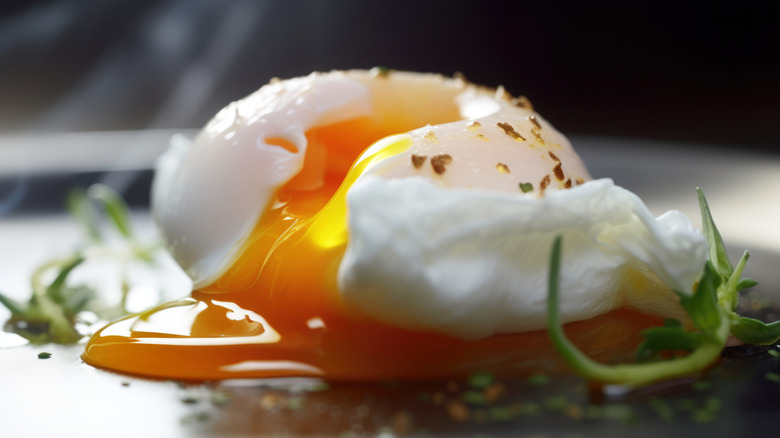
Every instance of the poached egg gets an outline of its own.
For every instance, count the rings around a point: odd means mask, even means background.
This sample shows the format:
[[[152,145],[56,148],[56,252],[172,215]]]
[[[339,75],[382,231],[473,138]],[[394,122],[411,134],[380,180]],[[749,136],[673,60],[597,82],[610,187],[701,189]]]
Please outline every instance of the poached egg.
[[[667,318],[685,315],[671,289],[691,291],[706,261],[706,243],[685,216],[673,211],[655,219],[637,196],[605,179],[594,181],[566,138],[534,111],[527,99],[439,75],[372,71],[336,71],[271,83],[219,112],[193,141],[177,137],[160,161],[153,188],[152,211],[168,250],[195,283],[192,297],[115,322],[92,336],[83,358],[96,366],[142,375],[194,379],[245,377],[314,376],[346,380],[458,376],[485,369],[506,375],[561,368],[544,332],[548,252],[554,235],[563,234],[565,241],[562,282],[562,314],[574,342],[606,363],[627,357],[639,341],[638,332]]]

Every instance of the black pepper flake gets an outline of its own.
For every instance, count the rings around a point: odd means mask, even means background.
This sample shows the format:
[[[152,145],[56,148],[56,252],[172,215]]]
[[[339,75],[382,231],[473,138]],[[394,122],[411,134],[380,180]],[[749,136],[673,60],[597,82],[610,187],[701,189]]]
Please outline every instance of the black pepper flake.
[[[549,185],[551,181],[550,175],[546,175],[540,182],[540,190],[544,191]]]
[[[531,115],[527,117],[530,122],[537,128],[535,129],[542,129],[542,127],[537,120],[535,116],[536,115]]]
[[[413,166],[417,169],[421,168],[425,161],[426,161],[427,157],[426,155],[417,155],[413,154],[411,157],[411,161]]]
[[[430,161],[433,169],[439,175],[443,174],[446,170],[445,166],[451,162],[452,162],[452,157],[448,154],[438,154],[440,155],[433,156]]]
[[[553,153],[554,152],[548,151],[549,156],[554,160],[554,161],[559,162],[561,161],[558,156]]]
[[[558,181],[563,181],[565,177],[563,172],[562,169],[562,165],[559,161],[558,163],[553,169],[553,173]]]
[[[505,131],[505,133],[514,139],[520,141],[525,141],[526,139],[516,131],[512,125],[508,123],[504,122],[500,122],[496,125]]]

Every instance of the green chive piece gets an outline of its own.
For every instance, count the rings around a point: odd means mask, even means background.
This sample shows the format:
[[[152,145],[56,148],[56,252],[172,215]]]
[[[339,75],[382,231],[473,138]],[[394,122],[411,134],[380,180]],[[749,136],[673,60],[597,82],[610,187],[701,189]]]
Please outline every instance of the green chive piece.
[[[549,384],[551,380],[547,375],[541,374],[534,374],[528,377],[528,383],[533,386],[544,386]]]
[[[469,404],[476,405],[487,405],[487,400],[483,392],[477,391],[466,391],[462,393],[463,401]]]
[[[491,385],[495,380],[494,376],[488,372],[477,372],[468,377],[468,382],[469,386],[473,388],[484,389]]]
[[[776,383],[780,383],[780,374],[773,372],[766,372],[764,376],[766,380]]]
[[[371,70],[376,72],[378,76],[386,76],[391,73],[393,69],[383,66],[376,66],[371,69]]]
[[[101,184],[93,184],[87,191],[88,196],[103,205],[104,209],[116,228],[124,237],[128,239],[132,238],[132,229],[131,229],[129,208],[122,197],[118,193],[108,186]]]

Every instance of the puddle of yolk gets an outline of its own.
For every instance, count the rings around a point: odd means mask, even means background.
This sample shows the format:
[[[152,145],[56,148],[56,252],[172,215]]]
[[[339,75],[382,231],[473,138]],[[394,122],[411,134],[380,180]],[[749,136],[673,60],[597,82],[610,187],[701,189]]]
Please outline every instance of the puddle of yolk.
[[[361,172],[372,163],[408,149],[411,140],[405,134],[386,138],[370,150],[376,152],[353,163],[367,145],[389,134],[407,130],[388,122],[378,126],[369,119],[357,119],[307,131],[308,146],[303,171],[279,190],[276,201],[258,222],[240,257],[217,282],[203,289],[194,291],[191,298],[161,306],[144,313],[112,323],[93,335],[86,348],[83,360],[94,366],[145,376],[191,380],[309,376],[351,381],[462,377],[478,371],[490,371],[498,375],[526,375],[537,372],[558,373],[567,370],[550,344],[546,331],[500,335],[476,341],[464,341],[439,334],[410,331],[376,321],[346,307],[339,299],[336,274],[347,242],[345,192]],[[607,363],[630,359],[644,329],[659,325],[661,320],[625,308],[587,320],[568,324],[564,327],[571,340],[593,358]]]

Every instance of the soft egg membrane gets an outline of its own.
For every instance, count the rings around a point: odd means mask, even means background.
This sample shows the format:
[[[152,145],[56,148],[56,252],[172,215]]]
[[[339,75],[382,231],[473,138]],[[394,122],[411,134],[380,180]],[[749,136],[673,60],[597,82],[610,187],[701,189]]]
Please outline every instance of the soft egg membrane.
[[[545,262],[520,268],[521,281],[535,293],[514,287],[518,251],[544,259],[551,234],[564,232],[588,250],[563,259],[580,275],[600,269],[611,271],[598,280],[599,295],[568,281],[584,301],[563,306],[571,339],[598,359],[607,362],[625,359],[638,341],[638,332],[660,322],[659,315],[680,311],[666,284],[688,288],[703,264],[701,239],[681,220],[657,225],[636,202],[604,181],[590,188],[588,172],[565,138],[531,109],[527,101],[465,82],[434,75],[354,71],[328,73],[272,83],[218,113],[191,144],[179,138],[160,162],[153,193],[153,212],[168,248],[196,285],[191,297],[111,324],[92,337],[83,358],[93,365],[141,375],[190,379],[291,376],[316,376],[345,380],[450,377],[487,369],[500,374],[560,371],[562,367],[542,330]],[[612,219],[594,215],[557,220],[528,218],[579,199],[583,207],[609,201],[600,196],[623,196],[622,208],[610,209],[626,231],[640,234],[627,245],[615,244],[621,233],[603,232]],[[513,225],[524,226],[523,248],[508,249],[490,229],[511,230]],[[691,262],[674,272],[663,258],[680,247]],[[464,222],[473,198],[473,211],[495,205],[510,206],[510,213],[494,216],[487,210]],[[580,261],[597,253],[606,261],[599,267]],[[499,281],[468,282],[486,272]],[[645,301],[656,317],[635,311]],[[620,288],[651,284],[629,295]],[[498,257],[502,261],[491,266],[479,263]],[[534,324],[504,323],[516,317]],[[497,314],[492,310],[506,308],[515,313]],[[492,217],[508,218],[502,223],[490,223]],[[685,244],[671,245],[680,235]],[[435,236],[439,230],[451,239]]]

